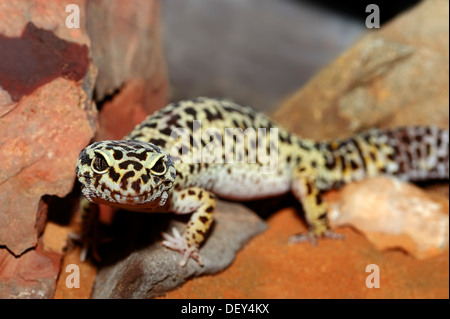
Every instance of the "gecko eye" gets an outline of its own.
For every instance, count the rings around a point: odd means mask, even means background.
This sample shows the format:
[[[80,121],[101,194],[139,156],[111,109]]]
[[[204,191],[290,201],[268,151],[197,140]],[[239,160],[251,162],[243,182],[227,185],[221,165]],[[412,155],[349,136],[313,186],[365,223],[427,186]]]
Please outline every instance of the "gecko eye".
[[[92,169],[97,173],[102,174],[106,172],[108,170],[109,166],[106,160],[103,155],[99,154],[100,153],[95,153],[95,157],[92,163]]]
[[[167,170],[162,157],[154,164],[154,165],[150,170],[153,174],[158,175],[163,175],[166,171]]]

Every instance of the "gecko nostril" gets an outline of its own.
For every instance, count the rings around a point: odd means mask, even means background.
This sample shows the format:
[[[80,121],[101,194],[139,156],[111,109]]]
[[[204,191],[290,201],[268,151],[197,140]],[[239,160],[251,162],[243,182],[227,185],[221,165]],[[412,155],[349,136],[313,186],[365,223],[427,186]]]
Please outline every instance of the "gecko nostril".
[[[141,181],[139,180],[134,181],[131,185],[131,188],[137,193],[139,193],[141,188]]]
[[[120,184],[121,189],[126,190],[126,189],[128,185],[128,178],[135,176],[135,172],[133,171],[128,171],[130,172],[125,173],[122,178]]]
[[[143,183],[143,184],[147,184],[148,180],[149,182],[150,176],[147,174],[143,174],[142,176],[141,174],[141,179]]]

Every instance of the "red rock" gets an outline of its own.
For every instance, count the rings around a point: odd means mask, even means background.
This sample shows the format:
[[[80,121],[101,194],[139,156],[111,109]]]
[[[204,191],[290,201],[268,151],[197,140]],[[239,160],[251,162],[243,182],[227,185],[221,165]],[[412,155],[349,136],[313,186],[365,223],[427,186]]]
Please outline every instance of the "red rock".
[[[449,205],[448,198],[440,196],[431,196],[417,186],[394,179],[382,177],[365,180],[361,182],[348,184],[343,189],[337,202],[330,207],[329,214],[331,226],[351,225],[364,234],[378,249],[401,248],[418,258],[427,258],[441,254],[448,248],[449,236],[449,224],[448,213]]]
[[[35,279],[34,291],[39,293],[36,297],[52,297],[58,270],[53,263],[42,261],[42,245],[48,249],[57,249],[57,256],[61,257],[61,248],[65,243],[61,235],[50,227],[45,230],[44,245],[39,239],[46,225],[47,205],[41,200],[44,195],[64,197],[72,190],[75,178],[75,165],[79,152],[91,141],[98,123],[97,112],[92,101],[94,84],[98,72],[97,98],[122,88],[125,93],[113,102],[113,107],[106,106],[108,113],[120,111],[114,115],[108,114],[103,123],[126,123],[130,129],[148,113],[166,104],[167,82],[164,63],[159,43],[158,18],[159,2],[140,0],[132,3],[98,1],[94,2],[76,1],[80,9],[81,29],[66,28],[66,6],[74,1],[57,0],[50,2],[41,0],[16,2],[0,2],[0,162],[2,166],[0,177],[0,251],[6,262],[0,264],[0,281],[7,280],[0,287],[0,295],[7,297],[33,297],[27,285]],[[22,270],[29,260],[36,261],[41,266],[26,274],[26,282],[16,280],[15,276],[24,276]],[[110,33],[103,32],[104,23],[111,23]],[[72,209],[61,209],[60,214],[68,215]],[[119,130],[110,129],[115,135],[123,133]],[[14,258],[14,267],[10,266],[12,258]]]
[[[36,245],[38,234],[35,229],[36,219],[40,198],[44,195],[54,195],[62,197],[71,191],[75,176],[74,168],[80,150],[86,145],[93,135],[93,128],[88,121],[85,107],[88,103],[86,95],[80,85],[71,81],[58,78],[34,91],[31,95],[25,96],[18,102],[13,110],[3,117],[0,123],[0,160],[2,167],[0,174],[0,204],[1,210],[0,227],[2,231],[0,235],[0,244],[5,246],[17,256],[26,250]]]
[[[7,91],[12,101],[15,102],[19,101],[24,95],[28,95],[45,84],[55,79],[60,77],[77,82],[81,80],[86,74],[89,63],[88,58],[88,50],[86,46],[71,42],[66,41],[57,37],[53,32],[37,28],[32,22],[28,22],[21,36],[22,37],[7,37],[0,35],[0,62],[0,87]]]
[[[0,175],[0,249],[1,258],[0,269],[0,296],[4,298],[48,298],[53,296],[61,254],[45,252],[38,238],[45,226],[47,207],[41,199],[43,195],[64,196],[72,190],[75,176],[74,167],[79,152],[92,138],[95,126],[94,111],[91,99],[95,69],[90,65],[87,47],[88,39],[80,30],[73,31],[65,26],[65,6],[70,1],[35,1],[7,2],[1,1],[0,6],[0,142],[0,161],[2,168]],[[84,3],[79,2],[82,13]]]
[[[38,245],[37,248],[26,252],[20,258],[16,258],[5,249],[0,250],[0,299],[18,298],[23,299],[49,298],[53,297],[55,286],[55,282],[58,275],[61,255],[53,253],[47,252],[41,250],[41,245]]]

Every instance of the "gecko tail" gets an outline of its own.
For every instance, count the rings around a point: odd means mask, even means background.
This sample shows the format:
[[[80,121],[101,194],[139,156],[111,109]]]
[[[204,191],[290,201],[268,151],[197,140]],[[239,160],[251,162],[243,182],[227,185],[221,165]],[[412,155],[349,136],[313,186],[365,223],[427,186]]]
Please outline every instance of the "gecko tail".
[[[381,135],[387,135],[386,145],[393,147],[394,152],[391,157],[398,165],[398,170],[392,174],[402,179],[412,181],[418,181],[438,179],[449,179],[449,129],[443,129],[433,126],[413,126],[409,127],[403,127],[395,129],[388,129],[380,131]]]
[[[317,143],[317,147],[324,155],[327,175],[324,179],[323,188],[327,189],[333,186],[368,177],[383,175],[395,176],[403,180],[418,182],[428,180],[442,180],[449,179],[449,129],[442,129],[432,126],[411,126],[389,129],[372,129],[358,134],[344,140],[339,139],[328,142]]]

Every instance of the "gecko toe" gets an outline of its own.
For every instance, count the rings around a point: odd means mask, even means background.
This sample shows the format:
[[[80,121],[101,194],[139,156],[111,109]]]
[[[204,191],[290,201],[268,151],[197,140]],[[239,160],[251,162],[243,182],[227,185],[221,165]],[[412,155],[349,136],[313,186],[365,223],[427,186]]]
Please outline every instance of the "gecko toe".
[[[189,245],[183,236],[181,236],[177,229],[173,227],[172,231],[173,235],[166,233],[160,233],[164,239],[162,242],[162,245],[167,248],[178,252],[183,255],[182,259],[179,264],[182,268],[185,266],[190,258],[196,260],[199,265],[203,267],[203,260],[199,254],[196,246]]]

